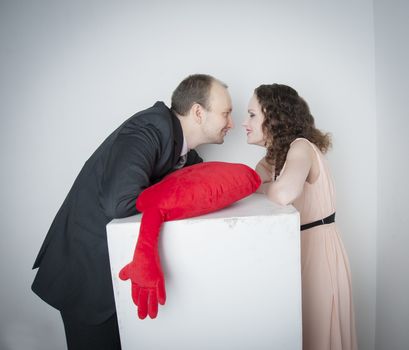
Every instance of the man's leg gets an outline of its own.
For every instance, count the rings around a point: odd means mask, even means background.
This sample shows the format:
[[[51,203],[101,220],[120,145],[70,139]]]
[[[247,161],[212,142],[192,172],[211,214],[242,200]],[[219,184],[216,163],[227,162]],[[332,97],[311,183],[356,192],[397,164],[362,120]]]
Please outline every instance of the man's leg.
[[[64,324],[68,350],[120,350],[121,347],[116,313],[107,320],[100,324],[94,325],[88,325],[81,322],[70,316],[61,313]]]

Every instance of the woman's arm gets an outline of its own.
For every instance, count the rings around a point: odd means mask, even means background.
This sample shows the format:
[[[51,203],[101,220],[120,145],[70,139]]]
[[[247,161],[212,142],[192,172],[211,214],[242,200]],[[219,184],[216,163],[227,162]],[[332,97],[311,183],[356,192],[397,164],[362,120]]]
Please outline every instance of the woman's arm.
[[[256,192],[259,193],[266,193],[266,186],[270,183],[271,183],[273,176],[273,167],[266,160],[264,156],[258,163],[256,166],[255,170],[259,175],[262,181],[262,185],[258,188]]]
[[[314,155],[314,151],[307,141],[299,140],[292,144],[287,154],[285,167],[277,180],[269,184],[264,188],[265,192],[270,200],[281,205],[287,205],[293,203],[295,199],[301,195],[306,180],[310,172],[313,163]]]

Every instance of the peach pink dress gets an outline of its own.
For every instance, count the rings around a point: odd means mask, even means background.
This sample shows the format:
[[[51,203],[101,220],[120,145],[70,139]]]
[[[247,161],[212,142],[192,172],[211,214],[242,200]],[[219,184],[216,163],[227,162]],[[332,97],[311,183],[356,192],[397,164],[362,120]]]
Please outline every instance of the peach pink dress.
[[[303,350],[356,350],[357,346],[351,284],[351,275],[348,257],[340,237],[336,224],[332,223],[315,227],[301,231],[301,258],[302,280],[303,346]],[[308,143],[314,150],[319,163],[320,174],[316,181],[312,184],[305,182],[303,192],[293,204],[300,213],[301,224],[310,223],[328,216],[336,211],[334,186],[327,162],[323,155],[316,146],[305,139],[297,139]]]

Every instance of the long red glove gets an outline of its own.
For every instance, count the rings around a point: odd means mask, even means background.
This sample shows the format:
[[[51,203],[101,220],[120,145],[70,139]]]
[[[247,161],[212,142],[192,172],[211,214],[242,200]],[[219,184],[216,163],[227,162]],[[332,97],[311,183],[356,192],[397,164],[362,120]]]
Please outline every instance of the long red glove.
[[[161,305],[165,304],[166,297],[164,277],[160,262],[158,247],[158,243],[160,228],[163,222],[163,218],[159,210],[155,208],[145,211],[142,217],[139,235],[132,262],[128,264],[120,270],[119,277],[123,280],[131,279],[132,285],[132,297],[134,302],[138,307],[138,315],[140,319],[145,319],[148,313],[151,318],[156,318],[158,311],[158,301]]]

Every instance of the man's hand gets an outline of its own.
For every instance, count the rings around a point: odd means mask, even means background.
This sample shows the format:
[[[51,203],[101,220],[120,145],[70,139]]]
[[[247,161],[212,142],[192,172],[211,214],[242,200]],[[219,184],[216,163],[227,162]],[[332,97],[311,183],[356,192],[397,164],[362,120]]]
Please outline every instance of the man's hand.
[[[145,244],[142,242],[138,243],[134,256],[133,261],[120,270],[119,276],[122,280],[126,280],[130,279],[132,283],[132,298],[135,304],[138,308],[138,317],[143,320],[148,314],[153,320],[158,315],[158,304],[165,305],[166,296],[164,278],[160,263],[159,256],[157,249]]]

